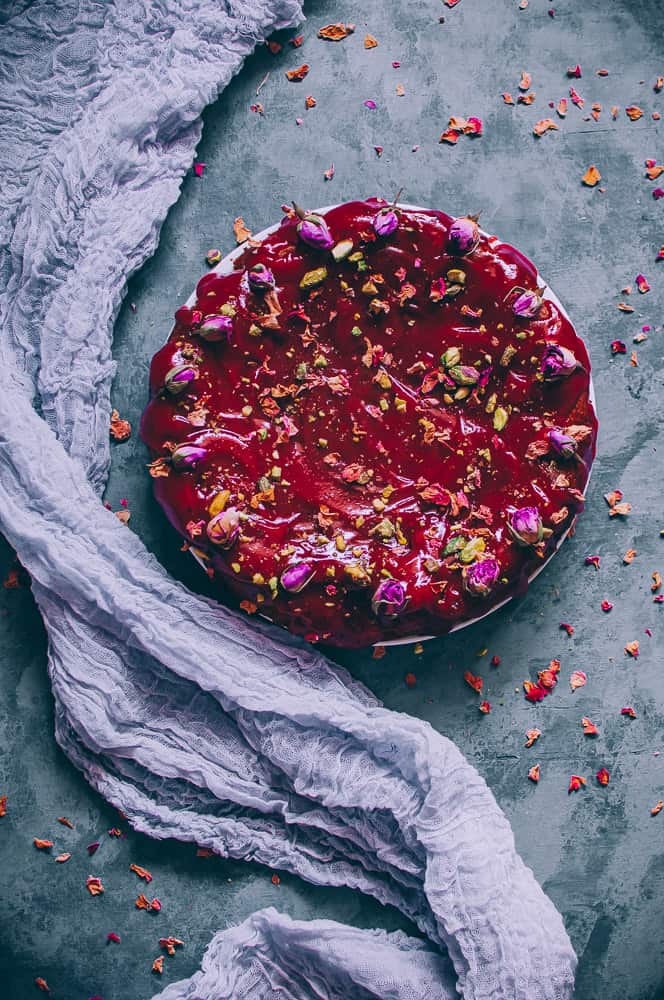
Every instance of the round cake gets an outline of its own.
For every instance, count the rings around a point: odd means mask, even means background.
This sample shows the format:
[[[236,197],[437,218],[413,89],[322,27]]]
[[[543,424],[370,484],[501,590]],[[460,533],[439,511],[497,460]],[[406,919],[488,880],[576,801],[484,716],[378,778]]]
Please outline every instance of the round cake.
[[[541,284],[535,266],[516,249],[482,233],[474,216],[460,218],[371,199],[310,213],[294,205],[279,225],[242,248],[199,281],[194,298],[177,310],[170,338],[151,361],[151,397],[140,428],[154,459],[150,465],[157,501],[227,598],[313,641],[355,648],[396,638],[441,634],[481,616],[523,589],[564,537],[581,509],[597,439],[588,354],[559,303]]]

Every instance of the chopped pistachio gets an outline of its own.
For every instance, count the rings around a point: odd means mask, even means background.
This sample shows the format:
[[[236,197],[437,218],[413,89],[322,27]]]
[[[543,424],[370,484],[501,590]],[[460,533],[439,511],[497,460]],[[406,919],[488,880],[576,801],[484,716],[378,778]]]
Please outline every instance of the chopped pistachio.
[[[370,279],[364,283],[361,289],[362,293],[366,295],[373,296],[378,293],[378,288],[376,284]]]
[[[281,467],[274,465],[270,472],[270,477],[274,480],[280,480],[282,475]]]
[[[236,310],[234,305],[229,302],[221,306],[220,312],[221,314],[233,318],[236,314]]]
[[[249,417],[253,411],[253,407],[250,405],[246,405],[242,407],[241,412],[244,417]]]
[[[378,498],[375,498],[372,503],[374,510],[379,513],[383,512],[387,504],[382,500]]]
[[[328,439],[322,437],[318,439],[318,446],[322,448],[327,448],[328,446]]]
[[[268,432],[267,428],[263,427],[260,427],[257,433],[259,440],[263,441],[267,438]]]
[[[256,585],[262,585],[265,583],[265,579],[261,573],[258,572],[252,575],[252,582]]]
[[[305,273],[299,283],[299,287],[301,291],[310,291],[324,283],[328,275],[326,266],[321,266]]]
[[[314,366],[318,368],[324,368],[328,366],[328,362],[326,358],[322,355],[317,355],[314,359]]]
[[[460,269],[455,268],[448,270],[446,277],[449,281],[460,286],[464,286],[466,282],[466,272]]]
[[[307,376],[307,364],[304,362],[300,362],[296,367],[295,372],[295,376],[296,380],[300,381],[304,381]]]
[[[460,551],[459,558],[462,563],[469,564],[475,561],[479,555],[485,551],[486,545],[484,540],[480,535],[469,540]]]
[[[261,327],[254,323],[252,323],[248,331],[249,335],[254,337],[258,337],[262,335],[262,331]]]
[[[360,327],[356,325],[354,325],[351,330],[351,334],[355,337],[359,337],[362,335],[362,331]]]
[[[497,401],[497,397],[496,393],[492,393],[487,402],[485,407],[485,411],[487,414],[491,414],[495,411]]]
[[[349,239],[345,239],[338,242],[331,250],[332,256],[335,261],[339,262],[349,256],[353,249],[353,241]]]
[[[395,397],[395,407],[398,412],[405,412],[407,407],[406,400],[400,397]]]
[[[337,551],[342,552],[346,551],[346,541],[343,535],[337,535],[335,538],[335,544]]]
[[[493,424],[494,428],[497,432],[501,432],[503,430],[507,423],[509,415],[506,409],[499,405],[495,410],[493,417]]]

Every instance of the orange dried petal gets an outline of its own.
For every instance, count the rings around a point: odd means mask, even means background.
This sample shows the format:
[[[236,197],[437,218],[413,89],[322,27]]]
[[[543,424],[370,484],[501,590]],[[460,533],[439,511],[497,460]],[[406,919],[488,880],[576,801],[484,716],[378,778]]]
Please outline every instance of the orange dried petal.
[[[578,775],[571,775],[570,782],[568,788],[568,793],[575,792],[587,784],[586,779]]]
[[[526,748],[531,748],[541,735],[541,730],[535,728],[529,729],[526,733],[526,743],[524,744]]]
[[[533,132],[535,136],[540,137],[550,130],[558,130],[558,126],[550,117],[537,121],[533,128]]]
[[[339,41],[345,38],[354,31],[354,25],[350,24],[337,23],[322,27],[318,32],[318,37],[325,40],[334,41]]]
[[[104,890],[101,880],[99,877],[88,876],[86,880],[86,887],[92,896],[97,896],[102,894]]]
[[[40,850],[45,850],[49,849],[53,846],[53,842],[47,839],[33,838],[33,842],[35,847]]]
[[[643,115],[643,110],[637,106],[633,105],[625,109],[627,115],[631,121],[635,121],[640,119]]]
[[[163,974],[164,956],[160,956],[154,960],[152,964],[152,971],[161,975]]]
[[[60,863],[64,863],[71,858],[71,853],[65,852],[54,858],[55,862]]]
[[[129,866],[131,871],[135,873],[140,878],[144,879],[148,883],[152,881],[152,876],[150,872],[146,869],[133,863]]]
[[[243,217],[240,216],[235,219],[233,226],[234,233],[237,244],[240,244],[247,240],[251,235],[251,231],[245,225]]]
[[[8,795],[0,796],[0,817],[6,816],[7,807]]]
[[[539,782],[541,774],[541,768],[540,764],[535,764],[529,769],[528,774],[528,779],[535,783]]]
[[[584,736],[595,736],[599,735],[599,731],[596,725],[587,717],[583,717],[581,721]]]
[[[570,677],[570,686],[573,691],[586,685],[587,681],[587,676],[585,672],[580,670],[575,670]]]
[[[582,178],[582,183],[587,186],[592,187],[596,186],[601,179],[601,174],[595,165],[590,165]]]
[[[479,676],[474,676],[470,670],[466,670],[463,675],[466,683],[474,690],[479,693],[482,689],[483,685],[483,679]]]
[[[121,442],[128,440],[131,434],[131,426],[130,422],[121,418],[117,409],[113,409],[110,420],[110,433],[114,440]]]
[[[518,84],[518,88],[522,91],[528,91],[531,85],[532,79],[530,74],[526,71],[522,71],[520,80]]]
[[[501,95],[505,104],[514,106],[515,102],[512,96],[509,92],[505,92]]]
[[[635,659],[637,659],[640,651],[639,646],[639,640],[634,640],[624,645],[624,650],[625,654],[630,656]]]
[[[597,771],[596,775],[596,779],[601,786],[607,786],[609,782],[610,778],[609,771],[603,767]]]
[[[378,42],[376,38],[370,34],[366,34],[364,40],[364,48],[368,50],[374,48],[378,46]]]
[[[623,557],[623,563],[627,565],[632,563],[637,554],[637,550],[630,548],[625,553]]]
[[[292,70],[287,71],[285,75],[290,82],[300,82],[305,78],[309,71],[309,64],[302,64],[302,65]]]
[[[651,816],[655,816],[664,809],[664,801],[659,800],[654,807],[651,808]]]
[[[50,988],[46,981],[43,977],[36,977],[34,982],[37,987],[44,992],[51,993]]]

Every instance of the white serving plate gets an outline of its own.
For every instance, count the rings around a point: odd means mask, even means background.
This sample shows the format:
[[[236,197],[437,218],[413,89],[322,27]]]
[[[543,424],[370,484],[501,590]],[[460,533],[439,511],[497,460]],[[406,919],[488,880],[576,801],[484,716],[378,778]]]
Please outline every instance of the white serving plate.
[[[246,250],[245,244],[241,244],[229,253],[214,267],[207,273],[230,274],[233,270],[234,261]],[[453,626],[447,634],[451,634],[475,624],[512,601],[515,595],[510,595],[497,604],[473,618]],[[528,578],[528,585],[540,574],[555,555],[576,524],[577,517],[559,539],[556,546],[543,562]],[[391,646],[407,645],[427,641],[441,636],[418,636],[393,639],[374,645]],[[541,289],[543,298],[554,303],[566,319],[571,323],[568,313],[557,296],[548,285]],[[262,241],[278,229],[280,221],[251,236],[254,240]],[[397,206],[407,211],[430,211],[430,209],[399,202]],[[596,399],[591,375],[589,390],[589,399],[594,409],[596,409]],[[340,206],[337,204],[309,210],[318,214],[323,214]],[[481,230],[481,234],[493,243],[501,243],[500,239]],[[186,302],[186,306],[193,307],[196,301],[195,289]],[[205,569],[205,563],[194,551],[190,550],[194,559]],[[588,471],[587,488],[592,469],[592,464]],[[263,615],[266,620],[270,620],[268,616]]]

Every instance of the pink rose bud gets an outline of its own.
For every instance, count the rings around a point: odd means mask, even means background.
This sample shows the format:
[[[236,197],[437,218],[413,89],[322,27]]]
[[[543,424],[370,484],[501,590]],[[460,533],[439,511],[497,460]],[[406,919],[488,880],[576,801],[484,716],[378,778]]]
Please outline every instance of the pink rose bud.
[[[205,317],[199,328],[198,332],[202,339],[208,342],[212,342],[227,341],[230,337],[233,327],[232,317],[225,315],[213,315]]]
[[[393,206],[387,206],[379,211],[373,219],[373,229],[377,236],[382,237],[389,236],[398,228],[399,222],[397,212]]]
[[[186,391],[196,379],[198,375],[197,369],[189,365],[179,365],[170,369],[166,375],[164,381],[164,387],[169,394],[173,395],[178,395]]]
[[[201,461],[207,456],[207,449],[202,446],[183,444],[177,446],[171,454],[171,462],[174,468],[178,471],[184,471],[194,466]]]
[[[209,539],[213,544],[223,549],[227,549],[231,548],[238,538],[240,533],[240,516],[238,511],[232,507],[214,516],[207,524],[206,532]]]
[[[513,511],[508,518],[507,525],[513,537],[520,545],[527,546],[535,545],[543,539],[543,524],[537,507],[528,506]]]
[[[456,365],[448,368],[448,374],[456,385],[461,386],[473,386],[478,383],[480,376],[480,372],[474,367],[466,365]]]
[[[300,215],[300,221],[297,226],[297,231],[300,238],[304,243],[316,249],[325,250],[329,249],[334,245],[334,241],[326,222],[323,217],[314,213],[304,213]],[[303,211],[294,203],[295,210],[298,215]]]
[[[578,446],[576,440],[571,436],[558,429],[552,429],[548,435],[551,448],[558,455],[564,459],[571,459],[576,455]]]
[[[303,562],[288,567],[281,575],[280,582],[283,589],[290,593],[298,593],[304,589],[313,578],[315,574],[315,568],[311,563]]]
[[[518,318],[530,319],[537,315],[542,305],[543,301],[542,297],[537,291],[523,290],[513,302],[512,307],[513,314]]]
[[[540,368],[542,374],[545,380],[551,380],[569,375],[578,368],[578,363],[573,353],[566,348],[555,344],[548,344],[542,357]]]
[[[395,618],[404,612],[409,601],[404,584],[394,579],[386,579],[380,582],[373,595],[371,603],[373,613],[378,617],[389,618]]]
[[[251,291],[257,294],[262,294],[274,288],[276,283],[272,271],[263,264],[259,263],[250,269],[247,274],[249,287]]]
[[[472,595],[484,597],[489,595],[500,577],[500,566],[496,559],[490,557],[463,568],[463,583],[466,590]]]
[[[450,253],[457,256],[464,256],[476,249],[480,239],[479,228],[476,218],[469,216],[457,218],[453,221],[448,233],[447,248]]]

